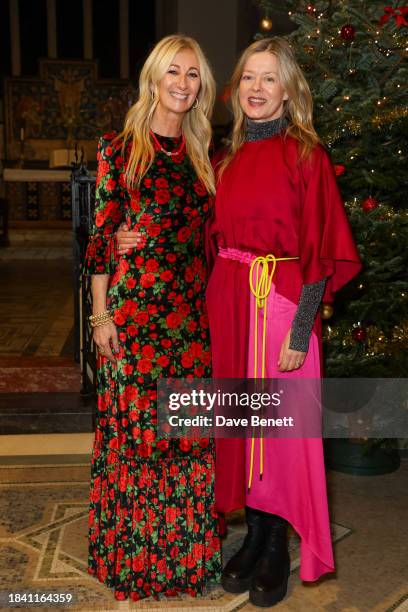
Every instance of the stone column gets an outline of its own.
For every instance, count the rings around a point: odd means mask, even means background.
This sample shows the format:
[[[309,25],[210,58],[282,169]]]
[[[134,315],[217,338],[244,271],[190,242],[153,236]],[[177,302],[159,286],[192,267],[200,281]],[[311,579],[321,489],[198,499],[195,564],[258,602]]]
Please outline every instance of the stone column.
[[[19,0],[9,0],[10,26],[11,50],[11,62],[12,76],[21,76],[21,56],[20,39],[19,16]]]
[[[242,2],[241,0],[206,0],[202,2],[198,0],[178,0],[177,25],[177,31],[191,36],[197,40],[202,47],[212,65],[217,83],[217,91],[219,95],[228,81],[237,57],[238,45],[238,24]],[[223,103],[217,98],[213,120],[215,124],[226,123],[231,119]]]
[[[93,33],[92,10],[92,0],[83,0],[83,37],[84,59],[90,60],[93,59]]]
[[[47,29],[48,51],[48,58],[53,59],[57,59],[57,30],[56,7],[56,0],[47,0]]]
[[[178,31],[178,0],[171,0],[170,2],[167,0],[155,0],[155,19],[156,41],[160,40],[163,37]]]
[[[129,9],[128,0],[120,0],[119,10],[120,36],[120,79],[129,79]]]

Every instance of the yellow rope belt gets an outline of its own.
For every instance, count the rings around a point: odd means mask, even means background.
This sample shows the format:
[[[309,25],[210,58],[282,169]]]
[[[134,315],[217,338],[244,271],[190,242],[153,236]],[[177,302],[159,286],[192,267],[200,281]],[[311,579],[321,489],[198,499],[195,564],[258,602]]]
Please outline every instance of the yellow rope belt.
[[[263,310],[262,343],[261,366],[261,378],[265,379],[266,335],[267,299],[270,293],[277,262],[281,261],[296,260],[300,257],[287,257],[277,258],[271,254],[267,254],[269,255],[256,257],[251,264],[249,274],[249,283],[251,292],[256,299],[255,304],[254,346],[254,379],[258,378],[258,314],[259,310]],[[255,439],[252,435],[250,459],[250,468],[248,484],[248,492],[252,486]],[[263,438],[261,429],[260,448],[260,480],[262,480],[264,464],[263,449]],[[255,287],[253,280],[255,270]],[[269,270],[269,264],[272,264],[270,272]]]

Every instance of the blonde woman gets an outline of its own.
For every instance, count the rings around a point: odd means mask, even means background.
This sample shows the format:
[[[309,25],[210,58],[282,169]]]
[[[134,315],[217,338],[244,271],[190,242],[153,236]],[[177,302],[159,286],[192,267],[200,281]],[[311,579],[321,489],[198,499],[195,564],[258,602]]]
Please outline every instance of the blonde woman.
[[[360,265],[328,155],[320,144],[312,122],[312,100],[308,85],[286,40],[274,38],[257,41],[244,51],[232,76],[231,93],[234,121],[231,145],[219,168],[214,218],[211,225],[210,240],[215,261],[207,289],[207,304],[210,323],[214,378],[320,378],[320,322],[316,314],[325,290],[326,299],[359,272]],[[301,579],[314,582],[323,574],[334,571],[327,502],[322,442],[319,437],[303,439],[294,433],[294,438],[237,439],[217,440],[216,497],[218,511],[226,512],[245,507],[248,532],[241,548],[229,561],[223,571],[222,584],[227,591],[238,593],[249,589],[250,601],[257,606],[270,606],[279,602],[286,593],[290,562],[286,537],[287,523],[291,524],[301,538]],[[295,414],[311,419],[303,396],[296,405],[286,406],[288,415]]]
[[[210,373],[209,330],[204,306],[206,274],[201,232],[209,213],[209,200],[214,191],[214,179],[207,153],[211,135],[210,119],[215,95],[215,85],[209,66],[198,44],[190,38],[176,35],[161,40],[150,54],[141,72],[139,99],[129,111],[121,135],[105,135],[99,142],[95,222],[86,257],[85,272],[92,275],[94,341],[99,349],[97,422],[92,464],[91,504],[89,522],[89,572],[113,589],[116,599],[133,599],[186,592],[195,595],[201,593],[205,582],[220,578],[220,550],[214,505],[214,449],[211,441],[195,442],[159,439],[156,434],[156,384],[158,377],[208,377]],[[122,222],[140,234],[139,248],[120,256],[116,248],[115,233]]]

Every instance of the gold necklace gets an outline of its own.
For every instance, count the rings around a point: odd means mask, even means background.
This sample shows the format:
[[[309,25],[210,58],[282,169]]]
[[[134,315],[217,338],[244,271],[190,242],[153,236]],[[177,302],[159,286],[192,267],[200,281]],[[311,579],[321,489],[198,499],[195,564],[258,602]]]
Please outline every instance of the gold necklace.
[[[185,138],[183,133],[182,135],[182,141],[180,145],[176,150],[172,151],[168,151],[165,149],[163,147],[157,138],[152,130],[150,130],[150,133],[154,141],[161,151],[170,157],[171,156],[179,154],[183,149],[185,145]]]

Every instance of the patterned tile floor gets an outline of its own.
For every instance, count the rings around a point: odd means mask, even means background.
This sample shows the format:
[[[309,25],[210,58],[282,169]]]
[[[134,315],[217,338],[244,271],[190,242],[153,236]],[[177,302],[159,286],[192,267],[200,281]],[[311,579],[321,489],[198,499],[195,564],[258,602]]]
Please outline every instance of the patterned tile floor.
[[[248,602],[248,593],[236,596],[225,594],[217,584],[209,589],[203,598],[193,600],[189,597],[172,600],[133,602],[115,602],[111,591],[86,574],[87,520],[87,504],[89,465],[82,456],[77,463],[52,457],[39,459],[30,465],[8,458],[0,466],[0,508],[1,512],[0,535],[0,582],[2,592],[28,590],[33,592],[48,591],[74,593],[75,603],[58,609],[75,610],[145,610],[150,612],[165,610],[247,611],[256,609]],[[303,584],[298,577],[298,539],[291,534],[292,573],[287,597],[274,609],[301,612],[404,612],[408,603],[408,574],[406,558],[408,528],[406,519],[408,462],[404,462],[399,470],[393,474],[377,477],[358,477],[329,472],[329,490],[331,499],[337,573],[335,577],[326,577],[314,584]],[[224,545],[224,558],[228,558],[239,545],[244,529],[241,517],[238,513],[230,517],[229,535]]]

